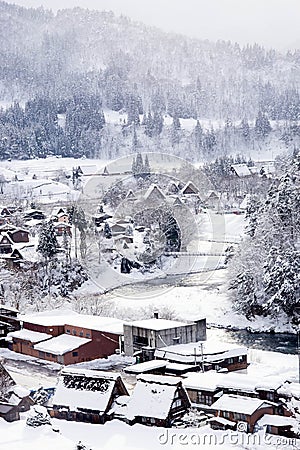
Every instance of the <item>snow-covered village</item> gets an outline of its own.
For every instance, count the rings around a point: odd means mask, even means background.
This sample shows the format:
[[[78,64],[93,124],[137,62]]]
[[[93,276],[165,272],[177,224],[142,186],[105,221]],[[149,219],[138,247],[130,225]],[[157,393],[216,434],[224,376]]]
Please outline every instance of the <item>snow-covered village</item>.
[[[182,0],[142,2],[135,0],[0,0],[0,450],[123,450],[199,448],[250,449],[300,449],[300,78],[299,1],[274,0],[268,12],[260,0]]]

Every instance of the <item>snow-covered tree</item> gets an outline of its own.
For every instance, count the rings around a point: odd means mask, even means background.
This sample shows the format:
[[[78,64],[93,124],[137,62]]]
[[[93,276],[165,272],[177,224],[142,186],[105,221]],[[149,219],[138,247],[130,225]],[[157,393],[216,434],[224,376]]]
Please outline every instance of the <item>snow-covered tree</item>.
[[[44,222],[41,228],[40,232],[38,245],[37,250],[43,257],[47,262],[57,254],[59,246],[53,224],[50,220],[49,222]]]

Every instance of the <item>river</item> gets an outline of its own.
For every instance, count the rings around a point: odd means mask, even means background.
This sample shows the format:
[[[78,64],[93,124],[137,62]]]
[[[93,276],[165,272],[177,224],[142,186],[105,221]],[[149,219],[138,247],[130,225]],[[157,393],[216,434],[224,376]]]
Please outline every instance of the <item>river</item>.
[[[246,329],[240,329],[235,331],[224,328],[209,327],[208,332],[208,336],[214,340],[216,339],[223,342],[233,343],[250,348],[255,349],[278,352],[289,354],[297,354],[298,349],[297,338],[297,334],[283,333],[277,333],[275,334],[263,332],[252,332]],[[108,294],[108,297],[129,297],[138,299],[142,298],[145,291],[151,297],[165,289],[171,288],[175,284],[182,287],[203,286],[206,282],[205,273],[200,274],[192,274],[185,276],[172,276],[161,279],[156,279],[146,282],[140,282],[133,284],[116,288],[112,292]],[[147,303],[146,298],[143,302]]]

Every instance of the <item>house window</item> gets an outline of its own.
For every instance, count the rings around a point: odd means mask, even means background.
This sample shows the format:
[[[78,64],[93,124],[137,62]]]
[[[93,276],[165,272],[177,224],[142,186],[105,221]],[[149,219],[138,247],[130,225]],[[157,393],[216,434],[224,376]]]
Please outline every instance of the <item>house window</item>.
[[[266,399],[272,401],[274,401],[274,393],[272,392],[266,392]]]
[[[150,418],[150,422],[151,424],[155,424],[155,418]]]
[[[73,335],[76,335],[76,333],[77,335],[76,330],[73,329],[72,332]]]
[[[178,399],[174,401],[173,404],[173,409],[178,408],[182,405],[181,399]]]
[[[223,417],[227,419],[230,419],[230,413],[227,411],[223,411]]]
[[[148,338],[146,337],[134,335],[133,338],[133,344],[137,346],[147,346],[149,343]]]
[[[90,333],[86,333],[86,338],[90,338]]]
[[[240,421],[244,421],[245,423],[246,419],[246,415],[241,413],[234,413],[233,415],[234,419]]]
[[[245,356],[241,355],[243,356],[239,356],[238,358],[238,362],[243,362],[245,360]]]
[[[46,353],[46,356],[49,357],[51,356],[50,353]]]
[[[232,358],[228,358],[227,361],[228,366],[229,365],[234,363],[234,359]]]
[[[70,333],[70,329],[68,329],[67,328],[66,333]]]
[[[198,396],[198,402],[202,404],[208,405],[210,406],[212,404],[212,400],[211,396],[201,393],[199,393]]]
[[[39,354],[39,358],[43,358],[41,359],[45,358],[45,352],[41,351],[39,351],[38,354]]]
[[[73,358],[74,357],[78,356],[78,352],[77,351],[73,351],[72,354]]]
[[[79,333],[79,337],[80,335],[82,338],[83,334],[83,331],[80,331]]]

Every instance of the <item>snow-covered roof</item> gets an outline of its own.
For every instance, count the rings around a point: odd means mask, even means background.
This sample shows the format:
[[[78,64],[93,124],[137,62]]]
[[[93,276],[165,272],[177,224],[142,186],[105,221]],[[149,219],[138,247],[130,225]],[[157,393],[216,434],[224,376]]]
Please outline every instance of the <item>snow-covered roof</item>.
[[[209,391],[215,391],[218,387],[218,378],[215,376],[216,372],[212,371],[207,371],[209,372],[199,373],[194,373],[188,374],[187,379],[186,377],[183,381],[183,385],[188,389],[193,389]]]
[[[91,341],[91,339],[69,335],[67,334],[63,334],[58,336],[41,343],[34,345],[34,349],[37,350],[51,353],[57,355],[62,355],[75,349]]]
[[[208,422],[217,422],[223,425],[234,426],[236,425],[236,423],[227,419],[226,419],[222,417],[213,417],[209,419],[208,418]]]
[[[179,344],[156,349],[154,356],[157,358],[171,359],[172,361],[189,363],[202,362],[202,361],[207,362],[216,361],[216,359],[221,359],[244,355],[248,354],[247,348],[243,347],[238,347],[232,344],[208,341],[203,341],[199,342],[186,344]],[[202,350],[200,349],[202,344]]]
[[[0,308],[0,309],[4,309],[8,311],[15,312],[19,313],[17,312],[19,312],[18,309],[15,308],[7,305],[2,305],[1,303]]]
[[[127,193],[125,198],[128,199],[136,199],[136,196],[132,190],[130,189]]]
[[[25,329],[20,330],[8,333],[7,337],[17,338],[20,339],[29,341],[33,343],[36,343],[50,339],[51,339],[52,336],[48,334],[29,330]]]
[[[179,371],[186,370],[184,371],[191,370],[192,370],[196,367],[192,364],[188,364],[172,363],[167,363],[166,368],[167,371]]]
[[[261,408],[271,406],[271,404],[263,400],[255,398],[239,396],[224,394],[215,402],[211,405],[211,409],[215,410],[228,411],[240,413],[248,415],[252,415],[256,410]]]
[[[80,327],[93,330],[106,332],[123,335],[123,321],[115,318],[99,316],[79,314],[73,311],[66,310],[61,312],[55,310],[45,313],[41,313],[30,315],[19,315],[18,318],[24,322],[48,326],[63,325],[67,325]]]
[[[151,319],[147,319],[136,321],[129,323],[129,325],[131,325],[135,327],[158,331],[168,329],[186,326],[190,324],[182,322],[172,320],[162,319],[157,319],[153,318]]]
[[[296,418],[283,416],[266,414],[256,423],[260,426],[269,425],[271,425],[280,427],[285,426],[291,426],[291,427],[298,424],[297,420],[295,419]]]
[[[24,245],[23,247],[19,247],[18,249],[21,255],[25,261],[35,262],[38,261],[39,257],[38,253],[37,253],[34,245]]]
[[[14,385],[9,393],[10,394],[8,400],[10,404],[18,405],[22,399],[22,398],[26,397],[30,395],[30,391],[29,390],[17,385],[15,387]]]
[[[131,420],[138,416],[141,417],[151,417],[159,419],[167,419],[177,388],[181,380],[175,377],[170,377],[151,375],[137,376],[137,383],[134,389],[131,397],[126,406],[122,408],[123,414],[130,420]]]
[[[83,175],[88,175],[86,176],[93,175],[94,175],[98,173],[98,170],[96,165],[81,165],[80,168],[82,172]]]
[[[54,406],[68,407],[72,411],[76,411],[82,409],[104,412],[107,410],[116,380],[121,376],[118,373],[106,372],[91,370],[72,368],[62,370],[59,380],[52,402]]]
[[[199,190],[192,181],[188,181],[184,187],[182,189],[181,193],[185,195],[186,194],[199,194]]]
[[[282,384],[278,378],[279,377],[269,377],[265,380],[261,380],[261,378],[252,376],[248,374],[243,374],[231,372],[229,373],[219,373],[215,371],[209,371],[202,373],[191,373],[183,382],[184,386],[187,388],[202,390],[214,391],[218,388],[220,389],[227,388],[238,391],[255,393],[258,390],[277,390]]]
[[[162,191],[157,185],[154,184],[149,187],[144,196],[145,199],[147,200],[152,198],[161,200],[165,200],[166,198],[165,194]]]
[[[124,371],[130,373],[139,373],[148,372],[148,371],[166,367],[167,363],[166,361],[158,360],[150,360],[152,361],[147,361],[142,363],[131,365],[125,368]]]
[[[278,391],[278,394],[287,397],[293,397],[297,399],[300,399],[300,385],[299,383],[291,382],[285,382]]]
[[[238,177],[243,177],[252,175],[251,174],[251,173],[247,164],[241,163],[243,164],[235,164],[231,165],[231,169],[235,172]]]

